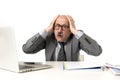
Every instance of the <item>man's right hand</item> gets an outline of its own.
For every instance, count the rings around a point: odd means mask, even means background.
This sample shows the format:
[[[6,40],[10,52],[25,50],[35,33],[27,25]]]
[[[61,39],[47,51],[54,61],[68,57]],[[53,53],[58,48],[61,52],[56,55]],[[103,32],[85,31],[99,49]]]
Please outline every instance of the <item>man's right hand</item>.
[[[58,14],[52,21],[49,26],[45,29],[47,31],[45,32],[49,32],[48,33],[53,31],[54,24],[56,20],[59,16]]]

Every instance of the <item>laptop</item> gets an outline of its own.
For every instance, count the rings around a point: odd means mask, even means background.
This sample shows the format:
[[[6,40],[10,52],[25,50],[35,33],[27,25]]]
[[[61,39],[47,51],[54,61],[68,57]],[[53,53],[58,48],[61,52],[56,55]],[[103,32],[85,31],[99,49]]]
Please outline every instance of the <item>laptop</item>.
[[[15,72],[21,72],[19,73],[33,71],[38,70],[51,68],[53,66],[46,64],[44,61],[44,65],[42,62],[19,62],[18,55],[16,47],[15,31],[14,28],[10,27],[1,27],[0,25],[0,68],[3,69]]]

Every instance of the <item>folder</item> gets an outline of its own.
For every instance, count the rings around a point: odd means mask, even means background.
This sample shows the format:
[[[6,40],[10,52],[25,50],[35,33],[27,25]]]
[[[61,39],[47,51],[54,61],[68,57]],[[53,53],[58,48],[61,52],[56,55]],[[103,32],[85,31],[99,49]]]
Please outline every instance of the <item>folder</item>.
[[[98,62],[64,62],[63,65],[63,69],[66,70],[81,70],[94,69],[101,69],[101,68],[103,64]]]

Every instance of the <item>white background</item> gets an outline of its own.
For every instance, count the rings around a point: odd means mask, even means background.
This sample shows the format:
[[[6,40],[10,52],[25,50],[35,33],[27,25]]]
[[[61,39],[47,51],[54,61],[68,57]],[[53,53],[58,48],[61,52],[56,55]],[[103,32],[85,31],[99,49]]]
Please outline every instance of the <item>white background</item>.
[[[22,52],[22,45],[31,37],[38,32],[39,32],[48,26],[54,17],[59,14],[68,14],[72,16],[74,18],[77,29],[81,29],[87,34],[94,39],[102,46],[103,52],[99,57],[95,57],[86,55],[83,51],[80,53],[85,55],[85,60],[88,61],[95,61],[93,60],[108,62],[116,62],[120,61],[120,49],[119,44],[120,46],[120,40],[119,36],[120,32],[119,30],[120,24],[120,1],[118,0],[0,0],[0,25],[3,26],[8,26],[15,27],[16,32],[17,44],[19,50],[18,50],[20,57],[21,60],[32,60],[37,61],[44,60],[45,58],[43,52],[41,54],[40,52],[34,55],[27,55]]]

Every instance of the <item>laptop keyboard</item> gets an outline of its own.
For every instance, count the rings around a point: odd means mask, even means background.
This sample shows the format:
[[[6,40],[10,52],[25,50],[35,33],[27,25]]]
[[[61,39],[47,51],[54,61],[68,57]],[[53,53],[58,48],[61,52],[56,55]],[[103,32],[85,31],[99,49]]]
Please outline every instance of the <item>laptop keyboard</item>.
[[[33,68],[35,67],[23,65],[19,65],[19,69],[26,69]]]
[[[28,72],[32,71],[45,69],[50,68],[53,66],[49,65],[39,63],[33,64],[29,64],[19,63],[19,68],[20,72]]]

